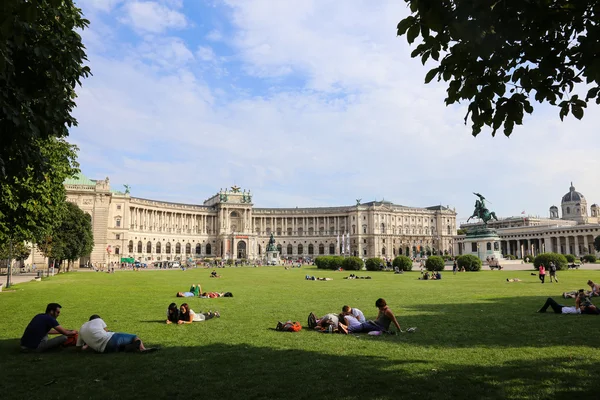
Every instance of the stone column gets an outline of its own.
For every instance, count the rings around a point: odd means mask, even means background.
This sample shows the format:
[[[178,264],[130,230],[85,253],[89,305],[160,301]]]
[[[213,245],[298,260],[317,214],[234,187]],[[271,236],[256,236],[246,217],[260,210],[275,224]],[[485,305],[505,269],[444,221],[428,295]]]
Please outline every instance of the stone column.
[[[578,236],[576,233],[574,236],[574,254],[576,257],[579,256],[579,243]]]
[[[587,254],[591,254],[589,247],[588,240],[588,236],[586,233],[583,237],[584,241],[584,246],[586,255]]]

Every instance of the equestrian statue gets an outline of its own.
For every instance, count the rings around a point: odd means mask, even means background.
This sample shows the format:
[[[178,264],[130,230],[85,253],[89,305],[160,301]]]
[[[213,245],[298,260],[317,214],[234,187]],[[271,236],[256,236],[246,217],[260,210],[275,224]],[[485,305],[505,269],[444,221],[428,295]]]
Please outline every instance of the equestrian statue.
[[[488,220],[489,221],[493,219],[497,221],[498,220],[496,216],[495,212],[488,210],[485,204],[485,197],[478,193],[472,193],[480,198],[475,202],[475,208],[472,216],[467,219],[467,224],[471,218],[480,218],[487,227]]]

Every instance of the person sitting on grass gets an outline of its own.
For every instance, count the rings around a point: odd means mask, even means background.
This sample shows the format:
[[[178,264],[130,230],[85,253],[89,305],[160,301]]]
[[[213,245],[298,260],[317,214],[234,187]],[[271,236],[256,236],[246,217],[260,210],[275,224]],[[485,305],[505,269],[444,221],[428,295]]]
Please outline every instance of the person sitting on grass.
[[[423,273],[421,277],[418,279],[423,280],[429,280],[430,278],[429,272],[424,272],[426,273]]]
[[[388,306],[384,298],[380,298],[376,301],[375,305],[378,309],[378,314],[375,324],[382,328],[383,331],[389,331],[390,324],[393,323],[395,326],[398,332],[402,331],[400,326],[394,314]]]
[[[47,305],[45,313],[36,315],[30,322],[26,328],[21,338],[20,343],[22,350],[31,350],[41,352],[63,345],[70,337],[74,337],[78,334],[77,330],[69,330],[60,326],[56,319],[60,314],[62,306],[57,303],[51,303]],[[61,335],[52,339],[48,339],[48,335]]]
[[[213,270],[210,275],[210,278],[219,278],[222,277],[218,274],[217,274],[216,270]]]
[[[180,307],[179,319],[177,323],[180,324],[190,324],[194,322],[200,322],[211,319],[215,317],[221,317],[218,311],[213,313],[210,311],[207,313],[196,313],[191,309],[187,303],[183,303]]]
[[[587,284],[589,285],[591,289],[591,293],[590,296],[600,296],[600,285],[593,282],[594,281],[588,280]]]
[[[362,311],[356,308],[353,308],[345,304],[342,308],[342,314],[345,315],[351,315],[353,316],[361,323],[365,322],[366,320]]]
[[[177,303],[171,303],[168,308],[167,313],[167,317],[166,324],[177,323],[178,323],[179,319],[179,309],[176,304]]]
[[[134,334],[118,333],[108,331],[106,323],[101,319],[99,315],[92,315],[87,323],[83,324],[79,332],[77,343],[77,348],[84,350],[91,349],[99,353],[124,352],[149,352],[157,350],[156,348],[146,348],[138,337]]]
[[[518,278],[507,278],[506,281],[509,282],[521,282],[522,280]]]

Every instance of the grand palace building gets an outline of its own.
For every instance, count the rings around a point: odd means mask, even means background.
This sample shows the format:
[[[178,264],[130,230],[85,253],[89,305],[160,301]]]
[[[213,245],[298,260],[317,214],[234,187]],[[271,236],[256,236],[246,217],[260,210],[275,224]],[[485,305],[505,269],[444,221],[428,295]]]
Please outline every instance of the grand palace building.
[[[441,206],[425,207],[412,207],[399,205],[386,201],[375,201],[347,206],[304,208],[258,208],[254,206],[253,194],[236,186],[220,191],[200,204],[184,204],[133,197],[128,189],[124,192],[111,190],[109,179],[91,180],[81,174],[65,182],[67,201],[74,203],[91,216],[95,246],[89,258],[80,259],[81,264],[91,263],[102,264],[119,261],[123,258],[133,258],[142,262],[186,260],[210,257],[256,260],[264,259],[266,246],[272,232],[281,257],[290,259],[313,258],[319,255],[349,255],[390,258],[400,254],[411,255],[421,251],[436,250],[451,253],[456,232],[456,212],[448,207]]]
[[[505,255],[510,254],[520,258],[526,255],[536,255],[543,252],[557,252],[563,254],[571,254],[578,256],[589,254],[597,254],[593,245],[595,237],[600,235],[600,207],[596,204],[592,204],[588,210],[587,201],[583,195],[575,190],[572,183],[568,191],[562,198],[560,212],[558,206],[550,206],[548,218],[525,216],[506,218],[488,222],[488,227],[496,229],[500,239],[500,252]],[[467,253],[465,246],[465,235],[459,235],[455,238],[453,250],[455,254]],[[470,224],[462,224],[461,228],[466,230],[481,227],[482,223],[474,223]]]

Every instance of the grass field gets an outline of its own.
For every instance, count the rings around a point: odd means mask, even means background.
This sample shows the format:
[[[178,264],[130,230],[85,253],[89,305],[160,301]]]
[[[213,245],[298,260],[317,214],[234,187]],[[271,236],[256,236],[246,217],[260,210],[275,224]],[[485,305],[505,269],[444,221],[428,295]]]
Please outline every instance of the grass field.
[[[219,269],[221,279],[208,279],[209,270],[120,272],[113,274],[75,272],[13,287],[16,291],[0,293],[0,399],[22,399],[34,397],[84,399],[269,398],[335,398],[339,399],[458,398],[473,399],[572,398],[576,396],[598,398],[600,367],[599,338],[600,316],[540,314],[535,313],[549,295],[569,306],[575,302],[559,297],[564,290],[583,288],[588,278],[600,280],[600,271],[559,271],[560,284],[542,284],[528,271],[485,271],[474,273],[444,274],[442,281],[418,281],[418,272],[402,274],[363,272],[358,275],[371,275],[373,280],[343,280],[349,272],[324,272],[309,268],[286,270],[281,267]],[[32,316],[43,311],[48,302],[59,302],[63,307],[59,321],[64,328],[77,329],[95,312],[101,315],[111,330],[138,334],[147,345],[163,347],[159,352],[148,354],[88,354],[69,349],[48,354],[21,354],[17,342]],[[295,334],[273,330],[278,320],[298,320],[305,324],[308,313],[338,312],[345,303],[361,309],[369,319],[376,316],[375,301],[380,296],[387,300],[403,328],[418,326],[417,333],[394,336],[342,335],[321,334],[305,329]],[[183,326],[165,325],[164,316],[168,303],[184,301],[175,297],[175,292],[187,290],[192,283],[201,283],[204,290],[232,291],[234,298],[204,299],[185,299],[195,311],[220,310],[222,318]],[[333,277],[334,281],[304,281],[305,274]],[[508,277],[520,277],[524,282],[506,283]]]

